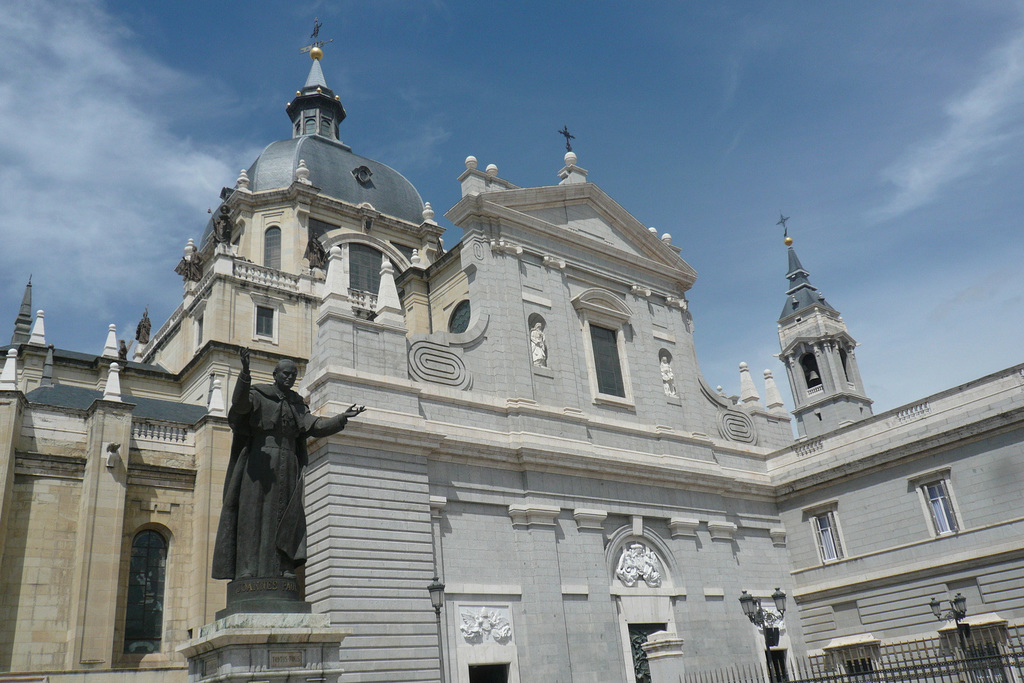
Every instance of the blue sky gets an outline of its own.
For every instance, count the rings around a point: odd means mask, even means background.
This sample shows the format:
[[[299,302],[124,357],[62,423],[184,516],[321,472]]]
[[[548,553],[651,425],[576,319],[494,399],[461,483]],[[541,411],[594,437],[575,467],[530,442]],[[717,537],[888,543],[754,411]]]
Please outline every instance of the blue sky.
[[[877,412],[1023,361],[1024,321],[1024,5],[1019,2],[837,2],[495,3],[394,0],[343,2],[160,3],[29,0],[5,6],[0,22],[0,326],[12,324],[28,274],[33,274],[35,308],[45,309],[48,340],[63,348],[100,352],[110,321],[127,334],[147,305],[158,326],[180,301],[180,279],[172,272],[188,237],[198,237],[219,193],[268,143],[290,135],[284,105],[305,79],[310,60],[297,50],[307,42],[314,15],[323,20],[324,73],[349,112],[340,135],[356,152],[389,164],[407,176],[441,216],[459,197],[457,178],[469,153],[518,186],[554,184],[565,148],[557,130],[568,124],[580,162],[594,181],[646,225],[668,232],[700,277],[689,294],[701,367],[709,383],[739,393],[738,362],[782,376],[775,323],[784,301],[786,256],[775,220],[784,211],[803,264],[861,343],[857,358]]]

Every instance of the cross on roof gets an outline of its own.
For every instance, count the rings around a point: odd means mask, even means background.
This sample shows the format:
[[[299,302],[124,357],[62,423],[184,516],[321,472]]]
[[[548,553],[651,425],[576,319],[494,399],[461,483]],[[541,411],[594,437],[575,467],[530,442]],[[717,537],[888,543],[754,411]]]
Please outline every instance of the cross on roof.
[[[780,210],[780,218],[776,225],[781,225],[784,229],[784,237],[788,236],[788,229],[786,223],[789,219],[789,217],[785,217]]]
[[[566,125],[558,133],[562,135],[566,138],[566,151],[572,151],[572,148],[570,142],[571,139],[575,139],[575,136],[570,133]]]

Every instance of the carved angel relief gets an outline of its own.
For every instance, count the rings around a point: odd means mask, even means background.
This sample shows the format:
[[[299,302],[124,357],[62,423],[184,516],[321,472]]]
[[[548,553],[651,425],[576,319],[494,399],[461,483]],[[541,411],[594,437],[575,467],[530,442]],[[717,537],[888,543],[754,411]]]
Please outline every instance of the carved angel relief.
[[[655,552],[640,542],[634,542],[623,547],[616,571],[616,576],[626,587],[633,587],[637,585],[638,581],[642,580],[650,587],[655,588],[661,586],[662,576],[662,568],[661,561]]]
[[[504,645],[511,641],[512,631],[507,608],[489,608],[463,607],[460,611],[461,621],[460,630],[467,643],[478,644],[490,641]]]

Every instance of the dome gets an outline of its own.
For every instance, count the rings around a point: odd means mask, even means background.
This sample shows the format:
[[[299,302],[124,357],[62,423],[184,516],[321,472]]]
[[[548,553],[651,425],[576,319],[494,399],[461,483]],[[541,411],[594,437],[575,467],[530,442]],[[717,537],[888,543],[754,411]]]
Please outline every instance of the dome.
[[[355,205],[367,202],[377,211],[416,224],[422,223],[423,202],[418,192],[408,180],[395,170],[381,163],[355,154],[345,145],[318,135],[309,135],[271,143],[249,169],[250,189],[254,192],[289,187],[294,179],[294,173],[301,159],[309,170],[309,181],[325,195]],[[369,174],[359,172],[361,168],[369,169]]]
[[[344,144],[316,135],[308,135],[271,143],[247,171],[252,192],[291,187],[300,160],[304,161],[309,173],[308,180],[325,195],[355,205],[368,203],[378,212],[416,224],[423,223],[423,202],[417,190],[405,177],[385,164],[355,154]],[[200,243],[204,244],[212,237],[214,216],[210,217]]]

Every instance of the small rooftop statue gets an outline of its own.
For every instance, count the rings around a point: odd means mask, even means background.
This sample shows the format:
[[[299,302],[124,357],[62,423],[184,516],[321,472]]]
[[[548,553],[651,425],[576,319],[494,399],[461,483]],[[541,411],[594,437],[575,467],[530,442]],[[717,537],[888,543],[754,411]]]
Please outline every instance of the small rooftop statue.
[[[152,324],[148,315],[148,308],[147,306],[141,319],[137,325],[135,339],[141,346],[149,343]]]
[[[224,203],[220,208],[217,216],[214,220],[213,227],[213,235],[216,244],[228,244],[231,240],[233,224],[230,218],[231,208]]]

